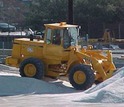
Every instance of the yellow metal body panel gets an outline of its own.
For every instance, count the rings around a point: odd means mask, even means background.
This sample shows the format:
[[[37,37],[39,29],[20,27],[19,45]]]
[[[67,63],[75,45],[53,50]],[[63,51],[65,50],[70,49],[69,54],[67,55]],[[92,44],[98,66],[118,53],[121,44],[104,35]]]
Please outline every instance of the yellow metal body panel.
[[[43,53],[42,54],[43,50],[42,52],[43,48],[43,41],[36,41],[38,40],[31,41],[28,39],[19,39],[14,41],[19,41],[21,46],[20,48],[21,52],[20,53],[20,57],[24,59],[24,58],[34,56],[40,58],[41,58]],[[13,54],[11,55],[15,57]],[[15,49],[16,51],[16,48]]]
[[[42,56],[43,52],[43,46],[44,42],[43,41],[39,41],[35,40],[34,41],[30,41],[30,39],[24,38],[22,39],[15,39],[13,44],[12,55],[13,60],[14,59],[18,59],[18,63],[19,63],[23,60],[29,57],[36,57],[40,59],[42,59],[43,55]]]
[[[18,67],[19,65],[18,66],[19,62],[17,58],[13,58],[9,56],[9,57],[6,58],[6,63],[5,61],[6,64],[14,67]]]
[[[51,44],[45,44],[44,46],[43,55],[44,53],[44,58],[47,59],[51,59],[60,60],[61,62],[62,58],[63,54],[62,56],[63,52],[62,50],[64,49],[60,46]]]

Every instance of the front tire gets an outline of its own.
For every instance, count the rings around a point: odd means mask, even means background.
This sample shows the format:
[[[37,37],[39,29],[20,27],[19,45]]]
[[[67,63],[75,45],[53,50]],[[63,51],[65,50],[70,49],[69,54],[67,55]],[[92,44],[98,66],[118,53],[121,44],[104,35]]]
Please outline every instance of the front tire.
[[[81,64],[78,64],[74,66],[70,69],[69,74],[69,80],[73,87],[78,90],[85,90],[91,87],[93,84],[95,80],[95,76],[94,73],[89,66]]]
[[[25,59],[20,65],[19,70],[21,76],[24,77],[30,77],[34,78],[39,79],[43,78],[44,74],[44,65],[42,61],[36,58],[27,58],[29,59]]]

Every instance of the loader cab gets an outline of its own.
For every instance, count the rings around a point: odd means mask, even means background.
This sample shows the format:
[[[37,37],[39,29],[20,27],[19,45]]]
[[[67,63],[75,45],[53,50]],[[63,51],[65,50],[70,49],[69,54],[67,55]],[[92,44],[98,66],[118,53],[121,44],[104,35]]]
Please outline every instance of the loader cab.
[[[69,57],[69,54],[72,48],[72,45],[74,48],[77,44],[78,29],[76,28],[79,26],[73,25],[69,25],[65,23],[56,23],[52,24],[47,24],[45,25],[46,29],[44,40],[45,41],[43,53],[44,53],[44,58],[48,60],[46,61],[49,61],[49,64],[51,60],[52,62],[50,63],[58,64],[56,63],[61,63],[61,61],[68,61]]]
[[[65,49],[69,48],[71,46],[76,46],[78,42],[77,40],[78,32],[78,26],[74,25],[70,25],[63,23],[65,24],[58,23],[56,24],[46,25],[46,31],[45,40],[46,44],[52,44],[54,45],[63,47]]]

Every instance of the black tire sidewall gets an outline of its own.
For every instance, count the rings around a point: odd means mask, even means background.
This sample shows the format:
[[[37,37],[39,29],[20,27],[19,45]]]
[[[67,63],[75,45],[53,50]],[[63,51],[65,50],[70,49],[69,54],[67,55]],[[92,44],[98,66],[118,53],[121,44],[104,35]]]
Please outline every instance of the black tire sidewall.
[[[95,76],[94,73],[89,66],[81,64],[78,64],[74,66],[70,69],[69,74],[69,80],[73,87],[78,90],[85,90],[91,87],[95,80]],[[84,73],[86,76],[86,81],[84,83],[80,84],[78,84],[75,82],[73,77],[76,71],[80,71],[84,72]]]
[[[24,72],[24,67],[28,64],[33,64],[36,68],[36,73],[32,78],[40,79],[43,78],[44,74],[44,65],[42,61],[36,58],[30,58],[26,59],[23,61],[22,62],[20,65],[19,70],[21,76],[23,77],[27,77]]]

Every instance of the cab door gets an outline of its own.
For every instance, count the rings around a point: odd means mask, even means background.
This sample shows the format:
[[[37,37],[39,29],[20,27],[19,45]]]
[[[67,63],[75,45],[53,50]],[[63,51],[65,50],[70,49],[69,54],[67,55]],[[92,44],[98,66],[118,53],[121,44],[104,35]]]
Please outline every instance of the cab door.
[[[61,45],[61,34],[62,36],[61,32],[62,33],[60,29],[52,29],[54,30],[50,29],[47,29],[46,38],[45,42],[47,43],[44,44],[44,48],[43,55],[44,53],[44,58],[50,60],[56,60],[61,61],[63,52],[63,47]]]
[[[61,60],[62,59],[63,49],[61,46],[52,44],[46,44],[44,47],[44,56],[46,59],[55,60]]]

